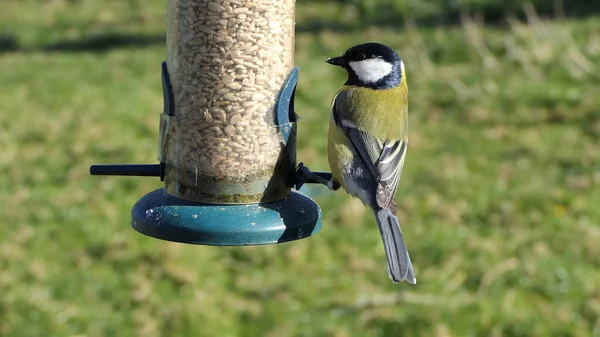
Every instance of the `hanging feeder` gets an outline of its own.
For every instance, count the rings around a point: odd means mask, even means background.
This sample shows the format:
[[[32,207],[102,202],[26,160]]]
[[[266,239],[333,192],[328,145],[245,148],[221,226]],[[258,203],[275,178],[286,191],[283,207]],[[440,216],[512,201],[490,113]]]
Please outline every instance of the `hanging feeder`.
[[[317,204],[307,196],[292,190],[307,182],[315,182],[296,169],[296,115],[294,109],[294,97],[299,68],[294,67],[294,0],[252,0],[244,1],[168,0],[167,27],[167,59],[162,65],[164,108],[160,121],[158,165],[93,165],[89,171],[94,175],[158,176],[164,183],[164,187],[151,192],[140,199],[133,208],[131,226],[140,233],[161,239],[186,243],[213,245],[249,245],[285,242],[307,237],[321,229],[321,211]],[[329,173],[316,173],[320,178],[329,179]]]

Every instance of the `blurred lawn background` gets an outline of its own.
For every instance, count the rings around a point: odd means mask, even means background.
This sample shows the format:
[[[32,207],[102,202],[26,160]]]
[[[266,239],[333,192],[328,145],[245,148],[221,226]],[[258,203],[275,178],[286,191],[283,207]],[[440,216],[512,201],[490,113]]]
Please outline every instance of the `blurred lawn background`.
[[[323,192],[316,198],[323,210],[323,231],[311,238],[281,245],[221,248],[181,245],[144,237],[129,228],[131,206],[143,195],[161,185],[157,178],[89,177],[88,168],[91,163],[154,163],[162,99],[159,67],[165,56],[164,36],[166,4],[164,0],[5,0],[0,16],[0,336],[600,336],[600,68],[600,11],[597,1],[501,1],[461,0],[297,1],[296,64],[302,69],[295,107],[300,117],[298,158],[315,170],[327,170],[325,147],[330,98],[344,79],[343,72],[322,62],[327,57],[340,54],[349,46],[374,39],[397,49],[406,63],[410,92],[410,149],[398,195],[400,217],[419,283],[393,285],[387,278],[384,253],[372,214],[344,193]]]

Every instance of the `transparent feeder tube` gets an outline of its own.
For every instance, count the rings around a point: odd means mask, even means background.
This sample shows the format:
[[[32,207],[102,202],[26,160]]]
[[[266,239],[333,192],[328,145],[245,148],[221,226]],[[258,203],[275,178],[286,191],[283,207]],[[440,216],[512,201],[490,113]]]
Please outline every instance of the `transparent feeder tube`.
[[[165,190],[171,195],[190,200],[212,203],[249,203],[279,199],[289,194],[280,166],[291,164],[282,162],[283,138],[275,118],[275,104],[281,88],[294,65],[294,26],[295,0],[231,0],[217,1],[195,0],[168,0],[167,29],[167,66],[174,98],[174,116],[166,117],[167,125],[159,157],[165,164]]]

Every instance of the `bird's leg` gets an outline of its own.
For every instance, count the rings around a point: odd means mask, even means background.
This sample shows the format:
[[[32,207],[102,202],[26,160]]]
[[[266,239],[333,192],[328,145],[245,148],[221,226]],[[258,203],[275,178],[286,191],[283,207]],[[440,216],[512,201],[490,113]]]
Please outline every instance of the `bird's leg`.
[[[308,167],[304,166],[301,162],[298,166],[297,170],[301,175],[297,182],[295,186],[296,190],[298,190],[307,182],[311,180],[314,182],[328,186],[330,189],[333,184],[331,181],[321,177],[318,175],[311,172]]]

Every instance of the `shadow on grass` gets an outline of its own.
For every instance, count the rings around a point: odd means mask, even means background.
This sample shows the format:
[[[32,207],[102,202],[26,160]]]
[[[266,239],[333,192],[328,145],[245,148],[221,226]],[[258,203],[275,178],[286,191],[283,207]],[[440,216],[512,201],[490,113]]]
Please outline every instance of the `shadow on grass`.
[[[19,46],[17,41],[15,37],[11,35],[0,35],[0,53],[5,52],[12,52],[17,51],[19,50]]]
[[[356,32],[361,32],[370,27],[391,28],[403,28],[408,23],[416,24],[420,28],[461,26],[462,22],[460,16],[456,15],[424,17],[417,20],[413,20],[400,16],[395,16],[392,14],[382,17],[360,19],[360,23],[354,22],[331,21],[316,19],[296,25],[296,33],[317,33],[328,30],[341,33]],[[515,18],[524,22],[527,22],[527,16],[521,13],[517,13],[512,15],[496,15],[476,16],[480,21],[482,18],[486,26],[499,27],[504,27],[508,25],[507,17]],[[592,13],[577,15],[572,15],[567,17],[576,19],[596,16],[600,16],[600,10],[598,14]]]
[[[165,34],[147,35],[110,33],[110,34],[94,36],[86,39],[67,41],[61,41],[41,47],[41,49],[48,51],[55,51],[59,52],[64,51],[72,52],[85,51],[99,52],[106,51],[111,49],[129,47],[142,47],[165,44]]]
[[[54,52],[103,52],[118,48],[132,48],[145,47],[165,44],[165,34],[160,34],[150,35],[136,34],[106,33],[108,34],[97,35],[77,40],[72,40],[60,41],[44,45],[33,47],[24,47],[20,45],[15,37],[11,35],[0,36],[0,53],[13,52],[41,51]]]

